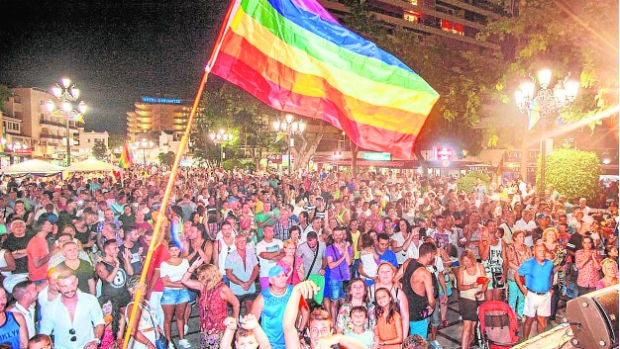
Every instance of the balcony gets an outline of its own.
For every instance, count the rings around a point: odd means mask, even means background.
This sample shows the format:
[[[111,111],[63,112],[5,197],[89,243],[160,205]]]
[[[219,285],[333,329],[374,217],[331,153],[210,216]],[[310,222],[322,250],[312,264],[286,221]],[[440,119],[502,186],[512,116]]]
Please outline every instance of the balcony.
[[[48,125],[62,127],[66,127],[66,124],[62,122],[55,121],[51,119],[47,118],[41,117],[39,121],[40,124],[43,125]]]
[[[43,138],[54,139],[64,140],[65,138],[65,136],[61,135],[56,135],[48,133],[43,133],[43,131],[40,135],[40,138],[43,139]]]

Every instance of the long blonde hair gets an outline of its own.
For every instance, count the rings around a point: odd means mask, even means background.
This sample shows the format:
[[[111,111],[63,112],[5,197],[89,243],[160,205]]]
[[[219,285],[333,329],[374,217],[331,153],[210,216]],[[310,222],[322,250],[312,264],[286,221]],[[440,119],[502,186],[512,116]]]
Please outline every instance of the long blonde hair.
[[[198,267],[197,272],[197,278],[204,286],[203,292],[209,290],[215,287],[223,278],[220,272],[218,267],[213,264],[205,264]]]

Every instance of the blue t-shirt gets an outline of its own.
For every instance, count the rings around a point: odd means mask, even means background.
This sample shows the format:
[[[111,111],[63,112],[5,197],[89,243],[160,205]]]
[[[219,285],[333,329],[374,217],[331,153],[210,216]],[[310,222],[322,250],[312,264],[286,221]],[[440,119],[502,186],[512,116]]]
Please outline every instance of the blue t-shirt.
[[[379,255],[379,259],[382,261],[386,261],[393,265],[396,268],[398,268],[398,264],[397,259],[395,254],[392,250],[388,249],[383,254]]]
[[[264,304],[262,313],[261,314],[261,325],[273,349],[284,349],[286,348],[283,330],[283,317],[285,309],[292,292],[293,287],[289,284],[286,291],[282,296],[276,296],[272,294],[268,288],[262,291],[261,292]]]
[[[525,277],[525,284],[528,290],[541,293],[548,292],[551,287],[551,276],[553,272],[553,262],[545,258],[543,265],[537,262],[536,258],[530,258],[524,262],[518,270],[518,274]]]

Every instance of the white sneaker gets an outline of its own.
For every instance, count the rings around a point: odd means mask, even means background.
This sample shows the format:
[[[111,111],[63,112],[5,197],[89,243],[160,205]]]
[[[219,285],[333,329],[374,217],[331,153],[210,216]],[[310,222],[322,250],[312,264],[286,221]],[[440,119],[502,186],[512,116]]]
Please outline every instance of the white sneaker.
[[[176,349],[172,341],[169,341],[168,348],[169,349]]]
[[[189,328],[188,324],[185,324],[184,327],[184,335],[187,335],[188,333]]]
[[[432,341],[430,343],[434,349],[442,349],[442,347],[440,343],[436,340]]]
[[[182,339],[178,341],[178,344],[182,347],[186,349],[191,348],[191,345],[187,339]]]

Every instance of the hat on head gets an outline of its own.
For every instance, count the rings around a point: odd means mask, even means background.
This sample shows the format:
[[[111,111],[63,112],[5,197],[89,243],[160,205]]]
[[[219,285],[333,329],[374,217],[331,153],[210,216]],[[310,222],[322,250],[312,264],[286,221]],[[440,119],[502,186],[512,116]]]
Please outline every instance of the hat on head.
[[[269,278],[274,277],[276,277],[283,273],[285,273],[284,269],[280,266],[278,265],[276,265],[270,268],[268,275]]]
[[[539,213],[536,215],[536,219],[546,218],[546,215],[543,213]]]

